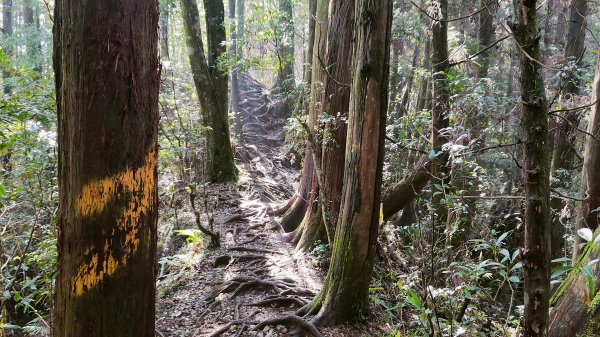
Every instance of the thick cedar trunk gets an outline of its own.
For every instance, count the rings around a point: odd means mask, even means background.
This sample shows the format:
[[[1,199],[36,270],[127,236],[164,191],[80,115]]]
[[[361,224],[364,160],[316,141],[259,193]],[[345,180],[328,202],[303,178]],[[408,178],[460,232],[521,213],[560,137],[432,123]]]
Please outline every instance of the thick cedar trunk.
[[[277,43],[278,72],[276,88],[281,92],[283,98],[287,98],[291,93],[295,86],[294,72],[295,44],[295,33],[292,0],[279,0],[279,12],[278,29],[282,30],[278,32]]]
[[[389,48],[392,6],[390,1],[357,0],[353,47],[353,79],[350,103],[346,152],[343,195],[332,251],[331,261],[324,288],[311,304],[313,308],[321,308],[314,321],[325,323],[334,322],[354,322],[368,312],[368,293],[375,252],[379,222],[380,194],[383,160],[389,65]]]
[[[10,58],[12,53],[13,49],[11,45],[12,41],[5,41],[12,37],[13,31],[13,0],[3,0],[3,36],[5,40],[4,42],[3,49],[4,55]],[[3,92],[6,94],[10,94],[12,90],[10,83],[10,74],[7,70],[3,70]]]
[[[351,83],[352,77],[352,35],[355,13],[354,2],[345,0],[334,0],[331,6],[330,23],[328,31],[328,44],[325,64],[330,74],[323,79],[325,88],[324,103],[321,108],[320,115],[328,113],[333,120],[323,126],[325,135],[322,147],[322,168],[324,176],[323,186],[327,204],[321,209],[325,211],[325,215],[334,225],[337,220],[341,202],[344,172],[348,110],[350,101],[350,88],[339,84]]]
[[[577,217],[575,233],[579,229],[586,227],[596,230],[600,224],[600,220],[598,211],[600,207],[600,170],[600,145],[598,141],[588,135],[586,139],[584,150],[584,163],[582,171],[581,196],[584,200],[581,206],[581,210]],[[600,97],[600,58],[597,64],[591,100],[596,103],[592,106],[592,111],[590,114],[587,133],[600,137],[600,106],[597,101]],[[573,261],[575,262],[579,253],[579,238],[576,234],[573,251]]]
[[[229,22],[231,46],[228,52],[229,61],[231,66],[230,91],[230,103],[231,111],[234,116],[234,131],[239,144],[244,144],[242,117],[240,107],[240,95],[238,74],[237,65],[236,65],[238,58],[237,36],[236,11],[236,0],[229,0],[228,4],[229,6]]]
[[[225,45],[224,7],[221,0],[205,0],[208,52],[205,57],[201,33],[199,13],[196,0],[181,0],[181,7],[186,35],[189,58],[197,94],[200,101],[204,125],[212,129],[207,131],[206,158],[206,170],[207,178],[212,182],[222,182],[235,180],[237,176],[237,169],[234,162],[229,133],[227,91],[227,75],[219,70],[217,64],[219,57],[225,53]]]
[[[554,133],[553,154],[551,169],[551,176],[555,178],[552,187],[556,189],[565,189],[571,185],[571,176],[575,163],[577,131],[573,126],[579,126],[582,112],[576,110],[567,112],[557,121]],[[586,0],[571,0],[568,7],[569,15],[568,27],[564,58],[568,62],[576,62],[576,67],[580,68],[583,64],[582,57],[585,49],[586,21],[587,9]],[[552,227],[552,258],[564,257],[564,240],[565,228],[560,219],[561,211],[565,204],[565,200],[558,198],[551,198],[551,207],[553,212]],[[581,94],[582,83],[576,71],[568,72],[561,80],[562,93],[563,99],[568,99],[572,96]]]
[[[572,337],[581,332],[583,337],[596,336],[599,330],[600,326],[596,325],[596,330],[582,333],[589,326],[600,321],[598,317],[593,317],[590,311],[590,306],[592,299],[582,273],[576,270],[572,271],[567,280],[558,293],[562,295],[552,314],[549,337]],[[578,217],[579,229],[587,225],[594,230],[598,228],[598,214],[596,210],[600,205],[600,144],[592,136],[586,136],[584,155],[584,163],[582,177],[582,195],[589,195],[583,205],[582,216]],[[597,61],[591,100],[596,103],[592,106],[587,132],[596,137],[600,137],[600,105],[597,101],[600,96],[600,56]],[[600,253],[597,249],[587,250],[578,262],[578,266],[585,266],[592,260],[600,258]],[[595,278],[595,289],[600,289],[600,264],[596,263],[592,267]],[[599,234],[597,230],[595,235]]]
[[[313,236],[324,231],[318,227],[326,226],[327,241],[332,244],[341,198],[344,170],[344,160],[345,152],[348,109],[350,96],[350,89],[342,84],[351,82],[352,54],[352,30],[354,23],[354,3],[350,1],[334,0],[330,6],[328,34],[326,48],[325,58],[321,58],[327,68],[327,75],[322,69],[314,74],[322,76],[312,78],[319,86],[321,82],[324,92],[317,96],[317,103],[314,107],[314,115],[321,116],[325,113],[331,114],[331,120],[323,125],[323,144],[318,144],[317,155],[313,157],[313,163],[318,160],[321,167],[315,167],[315,180],[312,186],[311,199],[316,196],[316,200],[310,200],[308,209],[300,228],[302,233],[298,240],[298,248],[306,250],[312,247],[318,237]],[[322,68],[319,60],[315,65]],[[318,177],[320,171],[322,176]]]
[[[319,63],[319,58],[324,60],[327,47],[328,16],[329,0],[319,0],[317,4],[316,11],[314,42],[312,61],[313,66],[311,70],[310,98],[308,122],[309,126],[313,131],[317,126],[318,117],[317,102],[322,102],[323,96],[323,88],[321,84],[324,73],[323,69]],[[317,186],[313,184],[315,169],[313,159],[313,154],[307,145],[300,183],[300,185],[289,210],[282,216],[282,226],[288,231],[293,231],[304,232],[310,214],[316,212],[314,203],[312,201],[318,194]]]
[[[548,325],[548,318],[550,287],[550,247],[551,231],[549,207],[549,168],[550,160],[548,144],[548,111],[541,66],[535,60],[541,60],[539,32],[537,25],[536,0],[523,0],[517,6],[516,11],[517,21],[512,28],[516,38],[525,53],[520,54],[521,77],[522,127],[524,145],[523,150],[523,184],[525,192],[524,220],[525,226],[525,239],[522,257],[524,276],[524,312],[523,325],[525,337],[546,336]]]
[[[59,256],[55,311],[54,337],[77,337],[154,336],[155,318],[156,231],[158,211],[157,184],[157,149],[159,70],[157,44],[158,16],[157,2],[149,0],[105,0],[99,1],[59,0],[55,2],[54,55],[57,95],[60,193],[58,246]]]
[[[447,33],[448,23],[446,23],[448,0],[440,0],[439,7],[434,15],[436,19],[432,23],[432,55],[431,60],[433,73],[432,76],[432,139],[433,149],[436,154],[432,164],[432,174],[434,178],[432,182],[432,193],[433,221],[434,231],[439,234],[444,231],[445,226],[448,216],[448,209],[444,201],[449,192],[450,172],[449,157],[449,153],[444,150],[444,146],[448,141],[446,134],[446,130],[449,126],[449,96],[447,75],[449,70],[448,47]]]
[[[308,209],[311,189],[311,183],[312,181],[314,168],[311,155],[307,153],[304,159],[299,185],[297,191],[288,202],[289,207],[281,217],[281,225],[285,232],[291,232],[297,229],[301,223]]]

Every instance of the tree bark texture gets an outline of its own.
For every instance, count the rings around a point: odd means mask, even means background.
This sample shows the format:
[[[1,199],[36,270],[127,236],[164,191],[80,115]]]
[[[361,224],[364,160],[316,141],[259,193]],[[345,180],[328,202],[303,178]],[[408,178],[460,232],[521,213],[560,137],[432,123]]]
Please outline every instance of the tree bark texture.
[[[551,169],[551,174],[553,178],[553,189],[565,189],[571,185],[572,171],[575,165],[577,130],[581,119],[582,111],[576,110],[565,112],[562,118],[557,119],[556,128],[554,132],[553,153]],[[583,55],[585,48],[586,23],[587,7],[586,0],[571,0],[568,7],[569,15],[567,26],[567,35],[564,56],[565,61],[575,63],[575,67],[579,69],[583,66]],[[565,205],[565,200],[558,198],[551,198],[551,207],[553,212],[552,227],[552,258],[558,258],[563,256],[565,227],[561,221],[561,211]],[[576,95],[580,95],[582,85],[580,77],[574,69],[568,72],[561,79],[562,95],[563,99],[569,99]]]
[[[493,19],[497,5],[496,1],[492,0],[481,0],[480,3],[481,8],[485,8],[478,15],[479,25],[478,37],[480,50],[489,46],[493,43],[494,33]],[[491,50],[487,50],[479,55],[478,64],[476,71],[477,78],[487,78],[489,70],[490,62]]]
[[[38,5],[32,0],[26,0],[23,9],[23,22],[26,29],[25,41],[27,60],[28,64],[32,66],[34,70],[38,73],[42,72],[41,59],[41,45],[39,27],[39,18],[37,18]]]
[[[237,65],[238,57],[237,34],[236,9],[236,0],[228,0],[229,18],[229,23],[231,46],[228,52],[228,56],[231,68],[230,75],[230,103],[231,111],[234,116],[234,131],[239,144],[244,144],[243,129],[243,124],[240,106],[240,94],[238,72]]]
[[[586,227],[596,230],[599,226],[600,222],[599,214],[600,206],[600,175],[600,143],[590,135],[600,139],[600,104],[597,102],[600,97],[600,59],[596,66],[596,70],[592,92],[591,100],[596,103],[592,106],[587,129],[587,134],[584,149],[584,163],[582,171],[581,196],[584,200],[581,206],[581,210],[577,215],[575,232],[579,229]],[[577,259],[579,252],[578,248],[580,240],[576,234],[573,251],[573,262]]]
[[[309,36],[306,47],[306,61],[304,67],[304,71],[303,80],[309,89],[311,85],[311,80],[313,55],[315,36],[316,21],[317,11],[317,0],[309,0]]]
[[[224,40],[225,42],[224,9],[222,0],[205,0],[208,52],[208,56],[205,56],[201,33],[199,13],[196,0],[181,0],[181,7],[186,35],[189,58],[197,94],[200,101],[204,125],[212,129],[207,131],[206,158],[206,176],[212,182],[221,182],[232,181],[237,178],[237,169],[234,162],[230,139],[228,118],[227,75],[218,69],[217,64],[218,58],[225,53]]]
[[[309,114],[307,124],[313,134],[318,126],[318,110],[323,101],[324,91],[323,85],[324,69],[320,66],[319,59],[323,60],[325,58],[327,47],[328,18],[329,0],[319,0],[316,8],[315,31],[312,61],[311,77],[310,92]],[[300,232],[306,231],[309,223],[310,215],[316,212],[316,208],[315,199],[319,193],[315,175],[314,156],[309,146],[307,146],[301,175],[300,184],[291,208],[286,212],[282,218],[282,224],[287,231],[294,230]]]
[[[448,143],[447,130],[449,126],[449,100],[448,81],[449,61],[447,31],[448,31],[447,15],[448,0],[440,0],[437,7],[434,11],[432,26],[432,55],[431,59],[432,67],[432,147],[436,154],[432,164],[432,174],[434,178],[432,182],[432,206],[434,210],[433,219],[434,232],[440,233],[444,231],[448,215],[447,205],[445,199],[449,193],[450,173],[450,164],[449,153],[444,149],[444,145]]]
[[[169,49],[169,28],[170,10],[170,6],[166,1],[160,4],[159,32],[160,46],[160,53],[161,59],[166,60],[170,60]]]
[[[54,64],[57,93],[60,195],[58,244],[59,256],[56,290],[54,337],[115,337],[154,336],[155,320],[156,230],[158,213],[157,174],[157,148],[159,74],[158,49],[158,8],[156,0],[104,0],[100,1],[56,0],[54,17]]]
[[[355,14],[354,2],[345,0],[333,0],[331,5],[330,22],[328,32],[327,52],[325,61],[325,65],[328,69],[328,74],[323,80],[325,90],[324,101],[321,107],[320,116],[329,115],[329,120],[323,125],[324,137],[322,145],[322,153],[323,187],[326,198],[327,205],[323,205],[322,209],[329,221],[335,223],[338,216],[342,195],[346,142],[348,112],[350,101],[350,87],[344,84],[350,83],[352,79],[352,36]]]
[[[331,263],[323,289],[312,303],[313,308],[321,308],[315,319],[318,323],[355,321],[368,311],[368,292],[376,246],[379,221],[380,197],[387,104],[392,3],[387,0],[376,1],[364,0],[357,0],[353,50],[353,78],[350,103],[343,192],[341,205],[332,251]]]
[[[523,115],[521,124],[524,142],[522,171],[525,194],[525,208],[524,212],[525,238],[522,260],[524,273],[524,312],[523,325],[525,337],[546,336],[548,329],[548,318],[550,287],[550,249],[551,229],[549,207],[549,174],[550,158],[548,144],[548,110],[541,67],[538,62],[541,58],[536,8],[537,2],[533,0],[522,0],[516,6],[517,22],[512,26],[517,41],[523,50],[520,55],[521,79],[521,98]]]

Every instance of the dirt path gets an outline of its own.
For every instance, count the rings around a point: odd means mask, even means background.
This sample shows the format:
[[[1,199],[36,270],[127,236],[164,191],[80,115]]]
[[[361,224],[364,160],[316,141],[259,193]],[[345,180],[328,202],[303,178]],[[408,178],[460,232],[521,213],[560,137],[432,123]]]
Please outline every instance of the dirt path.
[[[210,191],[211,196],[221,201],[214,227],[221,233],[222,248],[205,253],[200,261],[196,263],[176,287],[162,297],[158,304],[157,330],[164,336],[255,336],[270,337],[291,335],[294,325],[277,324],[255,327],[260,322],[292,314],[299,308],[309,302],[321,287],[322,272],[315,267],[313,259],[294,250],[290,244],[279,241],[281,228],[276,218],[269,215],[274,205],[284,202],[295,191],[291,181],[299,174],[284,155],[284,139],[281,131],[285,120],[280,116],[281,104],[272,100],[263,86],[245,75],[240,84],[242,95],[241,108],[243,112],[246,146],[237,150],[238,166],[242,170],[238,186],[213,186]],[[353,336],[338,329],[322,333],[327,336]]]

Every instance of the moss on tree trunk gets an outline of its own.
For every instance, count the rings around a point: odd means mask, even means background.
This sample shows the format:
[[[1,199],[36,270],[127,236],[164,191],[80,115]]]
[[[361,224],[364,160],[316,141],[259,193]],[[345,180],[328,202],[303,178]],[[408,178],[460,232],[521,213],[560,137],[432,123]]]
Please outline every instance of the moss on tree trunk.
[[[389,55],[392,3],[387,0],[377,1],[361,0],[356,2],[356,19],[354,29],[353,56],[353,77],[350,101],[347,142],[346,147],[344,183],[341,206],[332,251],[331,263],[323,290],[312,302],[313,309],[320,309],[314,320],[322,323],[355,321],[368,312],[368,292],[376,246],[379,221],[380,193],[383,159],[389,66]]]
[[[224,8],[222,0],[205,0],[208,53],[205,57],[201,32],[200,19],[196,0],[180,0],[181,10],[185,28],[189,59],[197,94],[200,101],[204,126],[211,128],[206,131],[206,176],[212,182],[223,182],[236,180],[238,172],[234,162],[233,153],[231,146],[228,117],[227,75],[218,68],[218,59],[225,54],[225,43]]]

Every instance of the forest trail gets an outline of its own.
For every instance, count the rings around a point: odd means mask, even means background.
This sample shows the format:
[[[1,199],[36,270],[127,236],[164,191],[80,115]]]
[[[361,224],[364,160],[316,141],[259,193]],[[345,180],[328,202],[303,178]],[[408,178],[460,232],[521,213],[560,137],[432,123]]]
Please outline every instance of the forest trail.
[[[261,322],[290,315],[307,303],[317,294],[322,284],[324,273],[317,265],[316,259],[295,250],[292,245],[280,240],[282,229],[273,213],[273,207],[284,202],[294,193],[293,178],[298,176],[298,171],[286,157],[282,127],[286,121],[282,114],[283,104],[272,98],[264,87],[249,76],[240,76],[241,107],[244,123],[245,146],[237,148],[237,165],[241,172],[237,187],[230,185],[215,185],[210,187],[209,196],[219,200],[218,213],[215,217],[215,228],[221,235],[221,249],[207,250],[180,282],[158,301],[157,329],[164,337],[177,336],[259,336],[263,337],[290,336],[295,327],[291,325],[272,324],[258,330],[254,327]],[[349,327],[339,326],[320,330],[324,336],[359,336]]]

